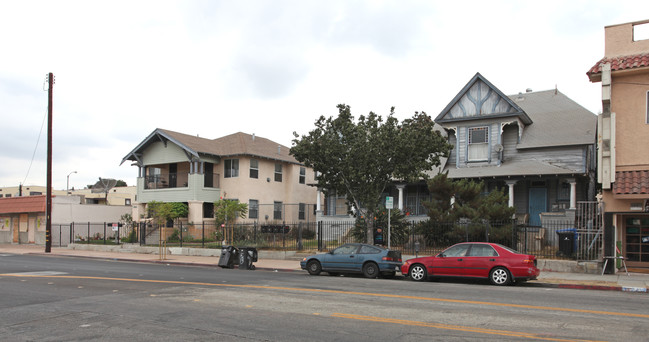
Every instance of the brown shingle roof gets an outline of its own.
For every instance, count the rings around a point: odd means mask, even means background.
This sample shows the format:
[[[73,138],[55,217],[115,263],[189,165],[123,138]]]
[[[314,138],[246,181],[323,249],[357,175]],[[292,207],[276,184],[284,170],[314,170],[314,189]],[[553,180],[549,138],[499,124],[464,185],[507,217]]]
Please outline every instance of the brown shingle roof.
[[[597,62],[587,73],[591,81],[599,81],[599,75],[602,71],[602,66],[607,63],[611,63],[611,71],[615,71],[626,70],[644,67],[649,67],[649,53],[641,53],[643,54],[630,55],[626,56],[606,57]]]
[[[0,214],[34,213],[44,213],[46,209],[46,196],[42,195],[43,196],[28,196],[20,197],[4,198],[0,199]]]
[[[208,139],[163,129],[156,130],[172,138],[177,142],[198,153],[210,154],[222,157],[245,155],[258,157],[298,164],[300,164],[293,156],[289,155],[289,148],[265,138],[260,137],[240,132],[215,139]]]
[[[649,194],[649,170],[644,170],[640,171],[616,171],[615,181],[613,185],[613,190],[615,195],[630,194]]]

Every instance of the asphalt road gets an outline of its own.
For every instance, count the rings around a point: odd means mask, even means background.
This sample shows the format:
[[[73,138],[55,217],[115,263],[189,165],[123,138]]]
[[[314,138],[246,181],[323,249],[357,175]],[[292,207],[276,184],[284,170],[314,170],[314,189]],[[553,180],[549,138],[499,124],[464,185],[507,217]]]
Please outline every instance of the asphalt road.
[[[369,279],[353,276],[333,277],[325,275],[312,276],[299,272],[243,271],[206,267],[189,267],[50,256],[2,254],[0,260],[0,340],[5,341],[268,341],[522,341],[649,341],[649,295],[638,293],[542,288],[529,285],[498,287],[483,282],[445,281],[418,283],[402,279]]]

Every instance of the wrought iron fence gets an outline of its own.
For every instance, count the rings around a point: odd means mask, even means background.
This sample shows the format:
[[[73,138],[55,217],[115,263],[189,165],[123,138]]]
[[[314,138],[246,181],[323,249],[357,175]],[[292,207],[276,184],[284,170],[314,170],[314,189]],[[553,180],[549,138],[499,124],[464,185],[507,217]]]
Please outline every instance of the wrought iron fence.
[[[351,221],[289,222],[265,223],[258,221],[221,225],[212,223],[190,224],[179,223],[167,226],[158,226],[149,221],[122,226],[110,223],[75,223],[63,225],[53,225],[52,232],[53,246],[66,246],[70,243],[105,244],[120,244],[126,242],[136,242],[148,246],[158,246],[162,243],[168,247],[220,248],[224,245],[244,246],[268,249],[318,251],[330,250],[348,242],[366,242],[365,228]],[[427,221],[407,222],[390,227],[390,248],[401,251],[403,255],[433,255],[458,242],[495,242],[525,253],[548,259],[600,260],[602,256],[603,237],[601,231],[588,228],[576,228],[571,224],[563,222],[545,222],[543,227],[534,227],[520,224],[514,220],[501,222],[473,221],[464,221],[445,223]],[[375,244],[388,245],[386,227],[376,227],[372,237]]]

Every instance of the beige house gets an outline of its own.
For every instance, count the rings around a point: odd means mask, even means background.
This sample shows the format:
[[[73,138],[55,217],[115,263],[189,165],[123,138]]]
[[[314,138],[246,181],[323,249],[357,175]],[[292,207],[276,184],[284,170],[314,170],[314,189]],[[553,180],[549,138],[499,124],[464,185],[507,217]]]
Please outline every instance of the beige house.
[[[649,25],[649,20],[605,26],[605,56],[592,67],[587,74],[591,82],[602,82],[602,112],[599,116],[598,129],[598,181],[602,187],[602,197],[605,207],[605,256],[622,255],[626,260],[626,264],[631,267],[649,268],[649,154],[647,150],[649,144],[649,37],[637,37],[636,27]],[[612,266],[608,271],[613,271]]]
[[[145,217],[147,202],[186,202],[189,208],[188,223],[199,223],[214,218],[214,202],[220,199],[232,199],[249,205],[248,219],[269,222],[296,222],[304,220],[315,221],[316,188],[309,185],[314,182],[315,173],[289,155],[289,148],[267,139],[240,132],[216,139],[208,139],[157,128],[136,147],[123,158],[122,163],[128,160],[138,167],[137,192],[133,215],[134,219]]]

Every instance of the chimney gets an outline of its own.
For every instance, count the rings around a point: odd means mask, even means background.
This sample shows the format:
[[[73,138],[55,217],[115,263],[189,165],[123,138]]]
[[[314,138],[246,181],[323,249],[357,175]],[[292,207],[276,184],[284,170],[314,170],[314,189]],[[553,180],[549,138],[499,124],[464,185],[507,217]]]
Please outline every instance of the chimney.
[[[253,133],[252,136],[252,140],[254,143],[255,139],[255,133]]]
[[[529,93],[533,91],[532,88],[527,88],[526,91],[526,93]]]
[[[277,154],[280,155],[281,153],[281,147],[279,144],[277,147]]]

